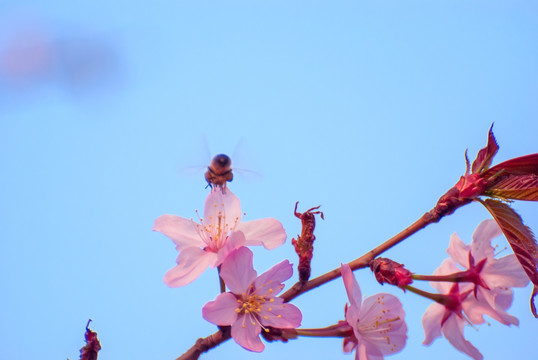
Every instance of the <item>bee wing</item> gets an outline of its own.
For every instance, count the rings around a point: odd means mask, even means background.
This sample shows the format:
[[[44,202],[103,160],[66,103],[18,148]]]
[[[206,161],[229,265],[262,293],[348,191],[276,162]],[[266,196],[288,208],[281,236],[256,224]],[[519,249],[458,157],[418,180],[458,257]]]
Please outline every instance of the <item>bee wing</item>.
[[[237,175],[242,179],[249,181],[260,181],[263,179],[263,175],[259,172],[246,169],[238,168],[233,167],[233,173]]]
[[[179,161],[178,170],[179,175],[183,177],[188,177],[201,176],[206,171],[211,159],[211,155],[206,135],[201,135],[188,146],[188,151],[182,151],[182,157]]]
[[[179,175],[182,177],[192,177],[199,176],[204,173],[207,169],[207,166],[189,166],[185,167],[181,167],[178,171]]]
[[[246,142],[244,138],[240,138],[234,150],[232,158],[232,169],[235,175],[236,174],[242,179],[249,181],[260,181],[264,178],[261,173],[256,166],[257,162],[257,157],[251,146]]]

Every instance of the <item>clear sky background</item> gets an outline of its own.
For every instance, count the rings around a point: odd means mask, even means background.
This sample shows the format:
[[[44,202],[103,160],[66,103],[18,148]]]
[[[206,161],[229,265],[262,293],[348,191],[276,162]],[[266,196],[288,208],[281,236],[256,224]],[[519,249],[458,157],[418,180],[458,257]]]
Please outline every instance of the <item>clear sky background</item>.
[[[297,263],[290,241],[301,229],[292,209],[298,200],[300,211],[321,204],[326,220],[317,222],[313,277],[358,257],[413,222],[432,206],[465,170],[464,151],[468,147],[471,159],[485,143],[491,122],[500,147],[494,163],[538,151],[538,5],[533,1],[116,1],[55,1],[39,2],[3,0],[0,4],[0,359],[77,359],[88,317],[102,342],[99,360],[140,359],[176,359],[199,338],[213,333],[216,328],[201,317],[201,307],[219,293],[216,270],[208,271],[185,288],[168,288],[161,280],[178,256],[170,239],[151,230],[155,218],[166,213],[195,218],[195,209],[202,209],[207,192],[202,171],[208,160],[207,145],[212,153],[236,153],[234,165],[261,173],[261,180],[238,175],[230,187],[241,200],[246,219],[276,217],[288,232],[288,242],[273,252],[255,248],[254,264],[260,273],[285,258]],[[385,253],[417,273],[431,274],[445,257],[450,235],[455,231],[468,243],[476,226],[490,215],[478,204],[470,204]],[[511,328],[495,323],[465,330],[466,337],[489,359],[530,358],[535,355],[538,324],[529,311],[530,287],[516,290],[511,313],[520,318],[520,326]],[[390,359],[468,359],[442,338],[424,348],[421,317],[430,301],[377,283],[367,269],[355,272],[364,295],[390,291],[402,300],[409,329],[406,349]],[[342,339],[299,339],[285,344],[272,342],[261,355],[247,351],[230,341],[204,355],[202,359],[353,359],[342,353]],[[303,327],[324,327],[343,319],[346,294],[340,278],[293,301],[303,312]],[[512,204],[531,228],[538,232],[538,204],[519,202]],[[198,164],[202,169],[189,178],[181,168]],[[508,245],[503,238],[498,238],[500,249]]]

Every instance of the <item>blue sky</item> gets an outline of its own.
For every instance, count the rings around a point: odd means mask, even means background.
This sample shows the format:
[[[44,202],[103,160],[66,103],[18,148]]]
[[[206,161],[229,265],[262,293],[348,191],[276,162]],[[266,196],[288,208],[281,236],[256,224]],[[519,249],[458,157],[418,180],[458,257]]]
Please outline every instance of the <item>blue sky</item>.
[[[103,347],[99,359],[175,359],[199,338],[214,332],[216,328],[201,317],[201,307],[219,293],[216,271],[208,271],[186,288],[168,288],[162,281],[163,274],[174,265],[177,254],[170,239],[151,231],[154,219],[165,213],[194,217],[207,195],[202,172],[188,177],[180,170],[191,165],[207,165],[206,145],[212,153],[237,153],[235,166],[261,173],[261,180],[237,175],[230,187],[241,200],[247,219],[276,217],[288,232],[287,244],[271,252],[256,248],[254,262],[259,273],[286,258],[296,263],[290,240],[301,231],[292,209],[298,200],[300,210],[321,204],[326,220],[318,222],[312,276],[317,276],[359,256],[412,223],[458,180],[465,168],[464,152],[467,147],[472,158],[485,143],[491,123],[501,148],[493,163],[538,151],[536,136],[538,129],[538,10],[532,1],[226,1],[84,2],[52,1],[3,1],[0,5],[0,175],[0,359],[77,359],[87,319],[91,317]],[[409,239],[385,254],[417,273],[431,273],[445,257],[450,235],[456,231],[467,243],[479,222],[491,216],[480,205],[472,203]],[[516,289],[511,312],[520,319],[519,328],[496,324],[466,329],[465,335],[489,360],[533,355],[538,323],[527,307],[531,288]],[[364,295],[390,291],[402,300],[409,329],[406,349],[391,359],[417,358],[466,359],[442,338],[425,348],[420,320],[429,301],[376,283],[369,270],[355,272]],[[300,339],[285,344],[272,343],[260,355],[246,351],[230,340],[202,358],[268,359],[307,356],[311,359],[352,359],[341,352],[341,339]],[[342,319],[346,295],[340,278],[293,301],[302,311],[304,327],[324,327]],[[538,229],[538,203],[515,202],[513,206],[533,230]],[[500,249],[508,245],[504,239],[498,239]]]

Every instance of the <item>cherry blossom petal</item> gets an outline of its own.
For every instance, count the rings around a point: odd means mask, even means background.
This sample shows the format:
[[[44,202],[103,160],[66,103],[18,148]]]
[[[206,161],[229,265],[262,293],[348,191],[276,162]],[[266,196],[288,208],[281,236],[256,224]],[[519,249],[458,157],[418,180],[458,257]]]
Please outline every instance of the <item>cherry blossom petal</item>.
[[[238,304],[236,296],[230,293],[220,293],[214,301],[211,301],[204,305],[202,309],[202,314],[203,318],[212,323],[216,325],[230,325],[235,322],[237,318],[237,312],[234,310],[238,308]]]
[[[461,266],[465,268],[469,268],[469,256],[470,246],[464,244],[462,240],[458,237],[459,236],[455,233],[451,235],[450,240],[449,246],[447,252],[452,259]]]
[[[496,303],[495,299],[497,290],[491,290],[479,289],[476,298],[472,295],[462,303],[463,310],[469,319],[474,324],[481,324],[485,322],[483,315],[487,315],[492,318],[505,325],[518,325],[519,322],[517,318],[507,313]]]
[[[442,331],[446,339],[458,350],[468,355],[474,359],[479,360],[483,359],[482,354],[468,341],[463,337],[463,329],[465,325],[465,320],[457,316],[451,315],[446,321],[442,329]]]
[[[217,260],[216,262],[217,266],[223,263],[226,258],[232,251],[237,249],[245,245],[246,241],[245,237],[243,233],[239,231],[240,232],[232,232],[228,238],[224,246],[219,249],[217,253]]]
[[[264,350],[265,346],[259,338],[259,335],[261,331],[261,327],[258,323],[254,321],[247,315],[240,315],[236,321],[232,324],[231,335],[232,337],[239,345],[248,350],[256,352],[260,352]]]
[[[358,331],[361,337],[371,345],[367,347],[369,354],[376,355],[376,354],[387,355],[401,351],[405,345],[407,337],[407,327],[404,320],[405,314],[401,302],[393,295],[384,293],[380,293],[365,299],[362,305],[359,317],[358,327]]]
[[[383,355],[378,352],[376,348],[367,342],[358,340],[360,341],[359,342],[355,358],[357,360],[382,360],[384,359]]]
[[[430,345],[435,338],[441,337],[441,322],[446,310],[444,306],[436,303],[432,303],[426,310],[422,318],[422,323],[424,330],[425,334],[425,338],[423,342],[424,345]]]
[[[345,315],[346,322],[355,330],[357,322],[359,321],[359,317],[360,311],[356,306],[351,305],[347,307]]]
[[[345,264],[341,264],[341,269],[342,277],[351,307],[355,307],[356,311],[360,311],[362,299],[361,291],[359,285],[354,276],[352,271],[349,266],[350,265]],[[349,324],[352,326],[354,324]]]
[[[259,276],[254,282],[254,285],[256,294],[263,296],[272,297],[276,296],[283,288],[282,283],[283,282],[291,277],[293,273],[293,268],[288,260],[284,260]]]
[[[247,246],[262,245],[267,249],[271,250],[276,248],[284,243],[286,239],[286,233],[281,223],[277,220],[273,218],[267,218],[243,222],[240,222],[235,231],[243,231],[247,240]]]
[[[283,303],[283,299],[279,298],[274,298],[274,303],[265,304],[259,314],[260,316],[260,322],[265,326],[272,326],[278,328],[296,328],[301,325],[302,315],[300,311],[296,306],[287,303]]]
[[[253,255],[252,251],[245,247],[242,247],[231,252],[224,261],[221,267],[220,275],[231,292],[237,294],[245,293],[256,278],[257,274],[253,267]]]
[[[497,287],[523,287],[527,286],[529,279],[514,254],[512,254],[496,259],[489,257],[481,273],[481,277],[490,288]]]
[[[173,215],[162,215],[155,220],[153,228],[153,231],[157,231],[169,237],[176,245],[177,250],[183,250],[184,248],[193,246],[202,247],[206,245],[200,235],[195,223],[191,220]]]
[[[511,306],[513,299],[513,290],[509,288],[507,289],[497,288],[495,292],[495,303],[496,307],[501,309],[506,310]]]
[[[352,351],[358,344],[358,342],[355,336],[350,336],[343,339],[343,351],[344,353],[348,353]]]
[[[231,229],[240,221],[242,214],[240,204],[240,200],[228,189],[223,193],[219,188],[210,192],[206,199],[204,210],[204,223],[207,225],[216,223],[219,219],[219,215],[224,217],[225,220],[228,225],[227,229]],[[220,225],[224,227],[225,223]]]
[[[164,282],[171,287],[181,287],[191,282],[199,276],[202,272],[206,270],[208,266],[214,266],[216,259],[216,254],[205,251],[197,247],[189,247],[182,250],[176,260],[178,265],[168,271],[164,277]]]
[[[473,234],[473,239],[471,245],[471,250],[474,257],[476,261],[489,257],[493,257],[494,253],[494,249],[491,245],[491,241],[502,234],[502,232],[499,226],[496,221],[492,219],[488,219],[481,222],[478,226]]]
[[[382,351],[378,348],[377,344],[373,344],[368,341],[369,340],[365,341],[363,339],[364,346],[366,351],[367,357],[368,360],[383,360],[384,358]]]
[[[402,333],[405,335],[407,329],[404,320],[405,316],[405,312],[401,303],[397,297],[391,294],[385,293],[380,293],[366,298],[362,304],[360,316],[361,322],[370,323],[375,323],[376,318],[380,322],[387,322],[390,326],[391,334],[397,331]]]
[[[442,263],[433,273],[435,275],[445,275],[450,274],[461,271],[456,265],[454,261],[450,258],[446,258]],[[437,282],[433,281],[429,284],[440,293],[444,294],[448,294],[452,287],[453,283],[449,282]]]
[[[369,360],[367,353],[366,345],[361,341],[359,340],[356,352],[356,356],[355,359],[358,360]]]

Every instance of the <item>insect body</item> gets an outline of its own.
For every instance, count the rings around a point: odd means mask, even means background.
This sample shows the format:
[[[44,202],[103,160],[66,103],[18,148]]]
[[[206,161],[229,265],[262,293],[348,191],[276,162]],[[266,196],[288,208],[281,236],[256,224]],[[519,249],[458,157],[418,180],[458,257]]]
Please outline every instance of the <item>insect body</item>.
[[[231,182],[233,179],[233,175],[231,165],[231,161],[230,157],[224,154],[221,154],[214,156],[210,163],[205,174],[205,178],[207,182],[209,187],[217,187],[226,188],[226,182]]]

